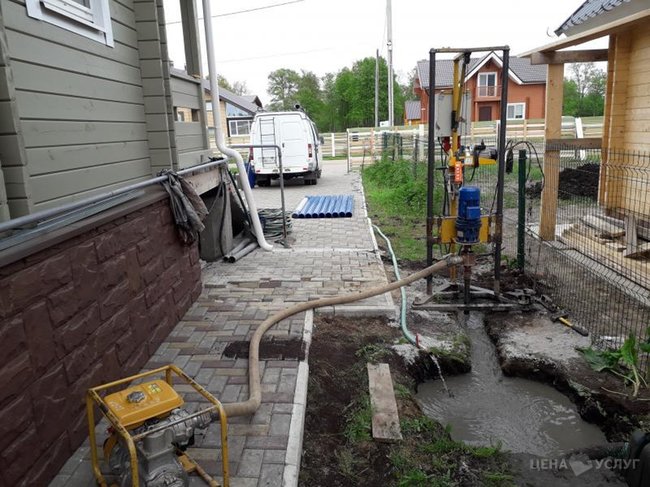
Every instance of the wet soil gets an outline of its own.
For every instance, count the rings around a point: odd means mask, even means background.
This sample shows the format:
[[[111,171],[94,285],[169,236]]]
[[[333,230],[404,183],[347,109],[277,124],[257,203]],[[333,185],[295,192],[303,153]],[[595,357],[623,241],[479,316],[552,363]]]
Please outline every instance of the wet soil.
[[[416,383],[415,374],[421,381],[423,368],[411,367],[390,348],[401,336],[399,329],[392,327],[383,319],[361,319],[349,320],[332,317],[316,317],[313,340],[309,352],[310,373],[302,461],[299,486],[324,487],[415,485],[451,485],[472,487],[486,485],[511,485],[508,481],[494,483],[483,478],[509,479],[503,455],[497,452],[483,458],[451,440],[448,432],[439,424],[429,420],[423,415],[413,397]],[[372,441],[369,423],[363,436],[358,434],[359,412],[368,400],[368,386],[366,365],[369,361],[389,364],[394,385],[404,440],[396,445]]]
[[[583,421],[569,398],[551,386],[536,381],[515,377],[505,377],[499,365],[495,348],[485,330],[483,316],[477,312],[465,317],[461,315],[471,339],[471,373],[446,378],[447,385],[452,395],[447,395],[439,381],[431,381],[420,386],[417,400],[427,415],[435,419],[452,425],[452,437],[470,444],[479,445],[501,442],[504,449],[512,452],[527,453],[553,458],[578,448],[600,445],[608,443],[599,428]]]
[[[263,338],[260,343],[259,350],[259,358],[262,360],[304,360],[306,349],[305,344],[302,339],[297,338],[291,339]],[[230,358],[249,358],[250,341],[235,341],[228,344],[223,353],[224,356]]]
[[[550,384],[566,395],[575,403],[582,418],[587,421],[598,425],[603,431],[609,441],[626,441],[634,429],[648,427],[647,417],[650,412],[650,390],[642,388],[637,398],[630,397],[630,387],[626,388],[621,380],[610,374],[596,372],[581,358],[574,358],[564,361],[556,361],[541,353],[532,353],[526,354],[510,353],[504,345],[510,333],[519,332],[530,335],[537,333],[532,313],[520,315],[501,313],[495,313],[486,317],[486,328],[492,340],[496,345],[501,367],[505,375],[516,377],[523,377]],[[561,325],[555,325],[561,329]]]

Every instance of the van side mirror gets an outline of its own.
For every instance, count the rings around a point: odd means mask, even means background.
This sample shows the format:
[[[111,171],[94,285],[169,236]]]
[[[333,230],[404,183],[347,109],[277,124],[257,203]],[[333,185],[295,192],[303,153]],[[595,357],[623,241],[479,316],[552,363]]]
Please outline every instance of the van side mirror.
[[[321,134],[319,137],[320,144],[324,144],[323,145],[325,144],[325,140],[323,136]]]

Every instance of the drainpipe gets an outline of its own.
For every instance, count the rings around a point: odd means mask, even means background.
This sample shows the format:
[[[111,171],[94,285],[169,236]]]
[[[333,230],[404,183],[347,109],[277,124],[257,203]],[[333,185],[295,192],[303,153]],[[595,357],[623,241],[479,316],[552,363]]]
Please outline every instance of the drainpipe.
[[[203,12],[206,40],[206,50],[208,62],[208,67],[212,97],[212,109],[215,126],[215,138],[217,147],[221,153],[230,158],[235,160],[238,168],[240,185],[244,191],[245,198],[247,202],[255,234],[259,245],[263,250],[270,251],[274,248],[266,242],[254,199],[241,155],[235,150],[226,146],[225,139],[222,129],[222,116],[220,106],[219,85],[218,87],[212,23],[211,4],[211,0],[203,0]]]

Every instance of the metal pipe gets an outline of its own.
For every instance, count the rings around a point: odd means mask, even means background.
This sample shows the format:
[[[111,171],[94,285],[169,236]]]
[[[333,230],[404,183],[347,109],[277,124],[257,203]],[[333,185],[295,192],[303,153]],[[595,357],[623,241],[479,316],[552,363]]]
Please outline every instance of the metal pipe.
[[[333,216],[334,207],[335,207],[337,201],[337,197],[335,196],[328,201],[328,203],[327,207],[325,211],[325,217],[328,218],[332,218]]]
[[[223,404],[224,409],[228,417],[248,415],[253,414],[259,407],[261,403],[261,387],[259,363],[259,347],[262,338],[267,331],[276,324],[285,319],[300,313],[317,308],[347,304],[371,297],[381,295],[411,284],[449,266],[461,264],[462,260],[459,256],[447,255],[435,264],[398,281],[357,293],[350,293],[334,297],[302,302],[278,312],[262,322],[255,331],[250,341],[248,370],[249,376],[249,399],[243,402]]]
[[[337,217],[344,217],[345,215],[344,210],[343,208],[346,201],[346,200],[345,196],[340,196],[337,203],[336,214]]]
[[[229,260],[230,256],[237,253],[251,243],[251,239],[249,238],[245,238],[226,255],[224,256],[224,260],[230,261]]]
[[[279,179],[280,183],[281,197],[281,206],[283,218],[282,220],[283,236],[283,242],[286,243],[288,232],[286,222],[286,216],[285,193],[284,189],[283,166],[282,150],[281,150],[280,146],[272,144],[237,144],[230,147],[235,148],[258,148],[262,149],[267,148],[271,148],[275,149],[278,155],[278,163],[280,175]]]
[[[428,155],[427,178],[427,217],[426,222],[427,262],[427,267],[433,264],[433,221],[434,217],[433,213],[434,187],[435,180],[434,176],[435,170],[435,99],[436,74],[435,70],[436,58],[436,52],[433,48],[430,52],[429,81],[430,79],[428,111]],[[432,276],[427,276],[427,294],[432,296]]]
[[[325,197],[319,197],[319,202],[316,208],[314,208],[313,213],[313,218],[317,218],[320,214],[324,205],[325,205],[326,201],[327,201]]]
[[[502,50],[510,50],[509,46],[495,46],[491,47],[483,47],[461,48],[450,48],[452,47],[430,49],[432,53],[460,53],[462,54],[469,51],[474,52],[488,52]]]
[[[509,68],[509,54],[510,50],[507,46],[503,48],[502,82],[500,120],[501,120],[500,127],[498,145],[498,170],[497,193],[497,204],[495,222],[495,231],[494,240],[495,246],[494,279],[494,291],[497,298],[500,294],[501,260],[502,250],[503,228],[504,192],[506,157],[507,115],[507,111]]]
[[[336,205],[333,211],[333,216],[336,217],[343,217],[344,215],[342,212],[342,207],[344,200],[345,202],[345,197],[341,195],[339,196],[338,196],[336,201]]]
[[[292,215],[293,218],[301,218],[301,213],[309,201],[309,197],[304,197],[303,199],[298,206],[294,211]]]
[[[353,213],[354,205],[354,200],[352,197],[348,197],[347,200],[346,210],[345,213],[345,217],[352,217]]]
[[[519,150],[518,167],[518,174],[519,178],[518,191],[518,225],[517,256],[518,268],[520,271],[524,271],[525,265],[525,236],[526,230],[525,226],[526,218],[526,196],[525,191],[527,167],[526,169],[527,154],[526,149]]]
[[[316,208],[320,202],[321,197],[314,197],[310,198],[310,201],[304,211],[304,218],[313,218],[313,213]]]
[[[238,167],[240,184],[244,192],[245,197],[248,204],[250,215],[256,237],[261,248],[267,251],[271,251],[274,247],[266,242],[257,210],[257,208],[246,173],[242,157],[236,150],[231,148],[226,145],[224,135],[221,127],[222,117],[219,100],[218,72],[216,68],[215,45],[213,34],[212,23],[211,0],[202,0],[203,12],[206,40],[206,47],[211,94],[213,100],[212,109],[215,127],[215,138],[218,149],[225,155],[234,159]]]
[[[232,253],[228,258],[228,263],[234,263],[238,260],[247,255],[251,252],[257,248],[258,244],[257,242],[251,242],[251,243],[236,253]]]
[[[105,193],[56,207],[13,219],[6,222],[0,223],[0,233],[10,230],[27,226],[53,217],[58,215],[76,210],[126,193],[154,185],[166,180],[168,176],[159,176],[154,178],[127,186]],[[182,176],[223,164],[227,164],[227,159],[202,164],[180,171],[176,173]]]

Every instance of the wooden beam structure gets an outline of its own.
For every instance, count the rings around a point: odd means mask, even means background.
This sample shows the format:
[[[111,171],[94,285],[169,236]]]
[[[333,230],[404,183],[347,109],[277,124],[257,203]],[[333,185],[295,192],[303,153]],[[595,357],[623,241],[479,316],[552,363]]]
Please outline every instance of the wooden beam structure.
[[[545,143],[547,148],[554,150],[564,150],[573,149],[578,150],[601,149],[603,138],[579,138],[577,139],[548,139]]]
[[[565,51],[543,52],[532,53],[530,57],[532,65],[538,65],[572,63],[601,62],[608,61],[608,49],[594,49],[592,50],[573,50]]]
[[[540,238],[546,241],[555,240],[556,218],[558,199],[560,151],[546,149],[544,159],[544,177],[545,181],[541,199]],[[549,64],[548,68],[546,100],[546,119],[545,140],[561,139],[563,98],[564,64]]]

